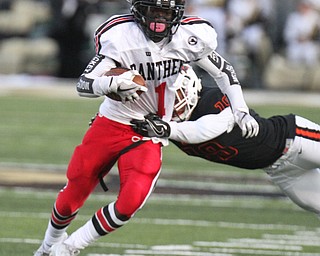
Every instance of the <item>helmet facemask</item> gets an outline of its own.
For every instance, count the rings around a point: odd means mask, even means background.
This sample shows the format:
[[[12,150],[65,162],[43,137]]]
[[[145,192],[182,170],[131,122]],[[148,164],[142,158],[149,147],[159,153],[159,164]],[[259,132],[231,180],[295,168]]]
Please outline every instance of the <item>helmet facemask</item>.
[[[133,0],[131,10],[134,15],[136,20],[141,27],[146,36],[155,42],[159,42],[164,38],[169,37],[170,38],[177,30],[183,16],[184,10],[184,0]]]
[[[174,85],[177,88],[175,93],[176,97],[173,114],[172,121],[176,121],[179,122],[184,121],[189,119],[198,102],[200,92],[202,88],[201,81],[197,76],[190,65],[183,65],[176,81]]]

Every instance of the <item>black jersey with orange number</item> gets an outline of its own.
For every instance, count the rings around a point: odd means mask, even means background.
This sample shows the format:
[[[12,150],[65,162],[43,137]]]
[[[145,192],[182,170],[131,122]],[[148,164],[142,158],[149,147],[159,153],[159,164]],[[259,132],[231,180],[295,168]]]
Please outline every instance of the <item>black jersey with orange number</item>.
[[[255,137],[247,139],[243,138],[241,129],[236,125],[230,133],[225,133],[211,140],[197,144],[186,144],[171,140],[175,144],[182,150],[189,155],[200,157],[211,161],[248,169],[257,169],[266,167],[274,163],[282,155],[285,148],[287,138],[294,138],[295,132],[295,116],[291,114],[282,116],[275,116],[268,118],[261,117],[251,109],[250,114],[256,119],[260,127],[259,134]],[[190,121],[194,121],[203,116],[209,114],[218,114],[225,108],[230,106],[227,98],[218,88],[208,88],[204,87],[202,91],[200,99],[197,106],[191,116]]]

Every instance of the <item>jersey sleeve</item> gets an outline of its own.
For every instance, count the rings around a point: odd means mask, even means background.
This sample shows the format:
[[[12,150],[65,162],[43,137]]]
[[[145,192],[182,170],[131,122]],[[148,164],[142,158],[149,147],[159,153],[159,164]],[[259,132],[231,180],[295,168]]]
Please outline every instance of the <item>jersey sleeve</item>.
[[[167,54],[168,57],[174,58],[178,57],[175,55],[178,53],[180,59],[186,62],[194,62],[200,59],[204,58],[210,54],[216,49],[217,45],[217,34],[211,23],[199,17],[193,16],[186,16],[181,22],[181,24],[176,34],[173,35],[173,39],[170,44],[172,49],[178,49],[173,51],[169,51]]]
[[[189,36],[188,41],[189,47],[193,47],[198,44],[198,51],[196,51],[192,50],[197,54],[196,59],[197,60],[205,58],[213,52],[217,47],[217,35],[216,31],[212,25],[211,23],[204,19],[197,17],[190,17],[182,21],[182,24],[192,24],[196,31],[195,36]]]
[[[176,122],[169,122],[171,130],[171,133],[169,139],[184,143],[193,144],[204,142],[219,136],[223,133],[226,132],[229,125],[234,122],[234,118],[230,108],[226,108],[218,114],[212,114],[206,115],[194,121],[186,121],[178,123]]]
[[[130,34],[131,32],[134,33],[131,28],[128,24],[133,24],[134,20],[132,15],[116,15],[109,18],[106,22],[102,24],[96,29],[94,38],[96,54],[107,56],[109,56],[111,59],[118,60],[120,59],[120,50],[124,40],[124,35]],[[122,24],[127,24],[123,27]]]
[[[97,97],[102,96],[107,94],[112,77],[103,76],[104,73],[112,68],[116,67],[116,63],[113,60],[102,55],[96,55],[89,63],[83,73],[78,80],[76,88],[79,95],[85,97]]]
[[[102,76],[105,72],[119,65],[120,56],[119,49],[119,42],[121,42],[121,36],[123,32],[123,26],[116,26],[125,23],[132,23],[132,15],[117,15],[112,17],[102,24],[96,29],[94,38],[96,55],[92,59],[88,64],[82,75],[80,77],[77,84],[77,91],[80,96],[89,97],[97,97],[106,95],[109,89],[111,82],[112,77]]]

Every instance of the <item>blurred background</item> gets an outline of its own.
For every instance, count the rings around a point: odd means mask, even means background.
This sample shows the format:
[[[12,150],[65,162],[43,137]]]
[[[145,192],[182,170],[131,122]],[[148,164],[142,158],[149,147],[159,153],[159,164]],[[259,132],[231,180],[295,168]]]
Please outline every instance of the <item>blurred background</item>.
[[[244,88],[261,89],[320,90],[320,70],[319,66],[320,54],[320,0],[188,0],[186,14],[194,14],[209,20],[217,30],[219,43],[217,51],[229,61],[235,68]],[[77,78],[94,54],[93,35],[95,28],[113,14],[129,13],[129,5],[126,0],[0,0],[0,75],[24,75],[63,78]],[[207,76],[202,74],[204,84]]]

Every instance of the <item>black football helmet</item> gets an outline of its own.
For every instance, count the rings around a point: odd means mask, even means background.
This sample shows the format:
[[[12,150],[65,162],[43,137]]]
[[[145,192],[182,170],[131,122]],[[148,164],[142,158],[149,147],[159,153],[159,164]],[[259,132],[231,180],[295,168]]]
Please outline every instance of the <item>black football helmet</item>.
[[[166,37],[171,37],[177,30],[183,16],[185,8],[185,0],[129,0],[131,3],[131,11],[134,16],[136,21],[141,27],[146,36],[155,42],[159,42]]]

